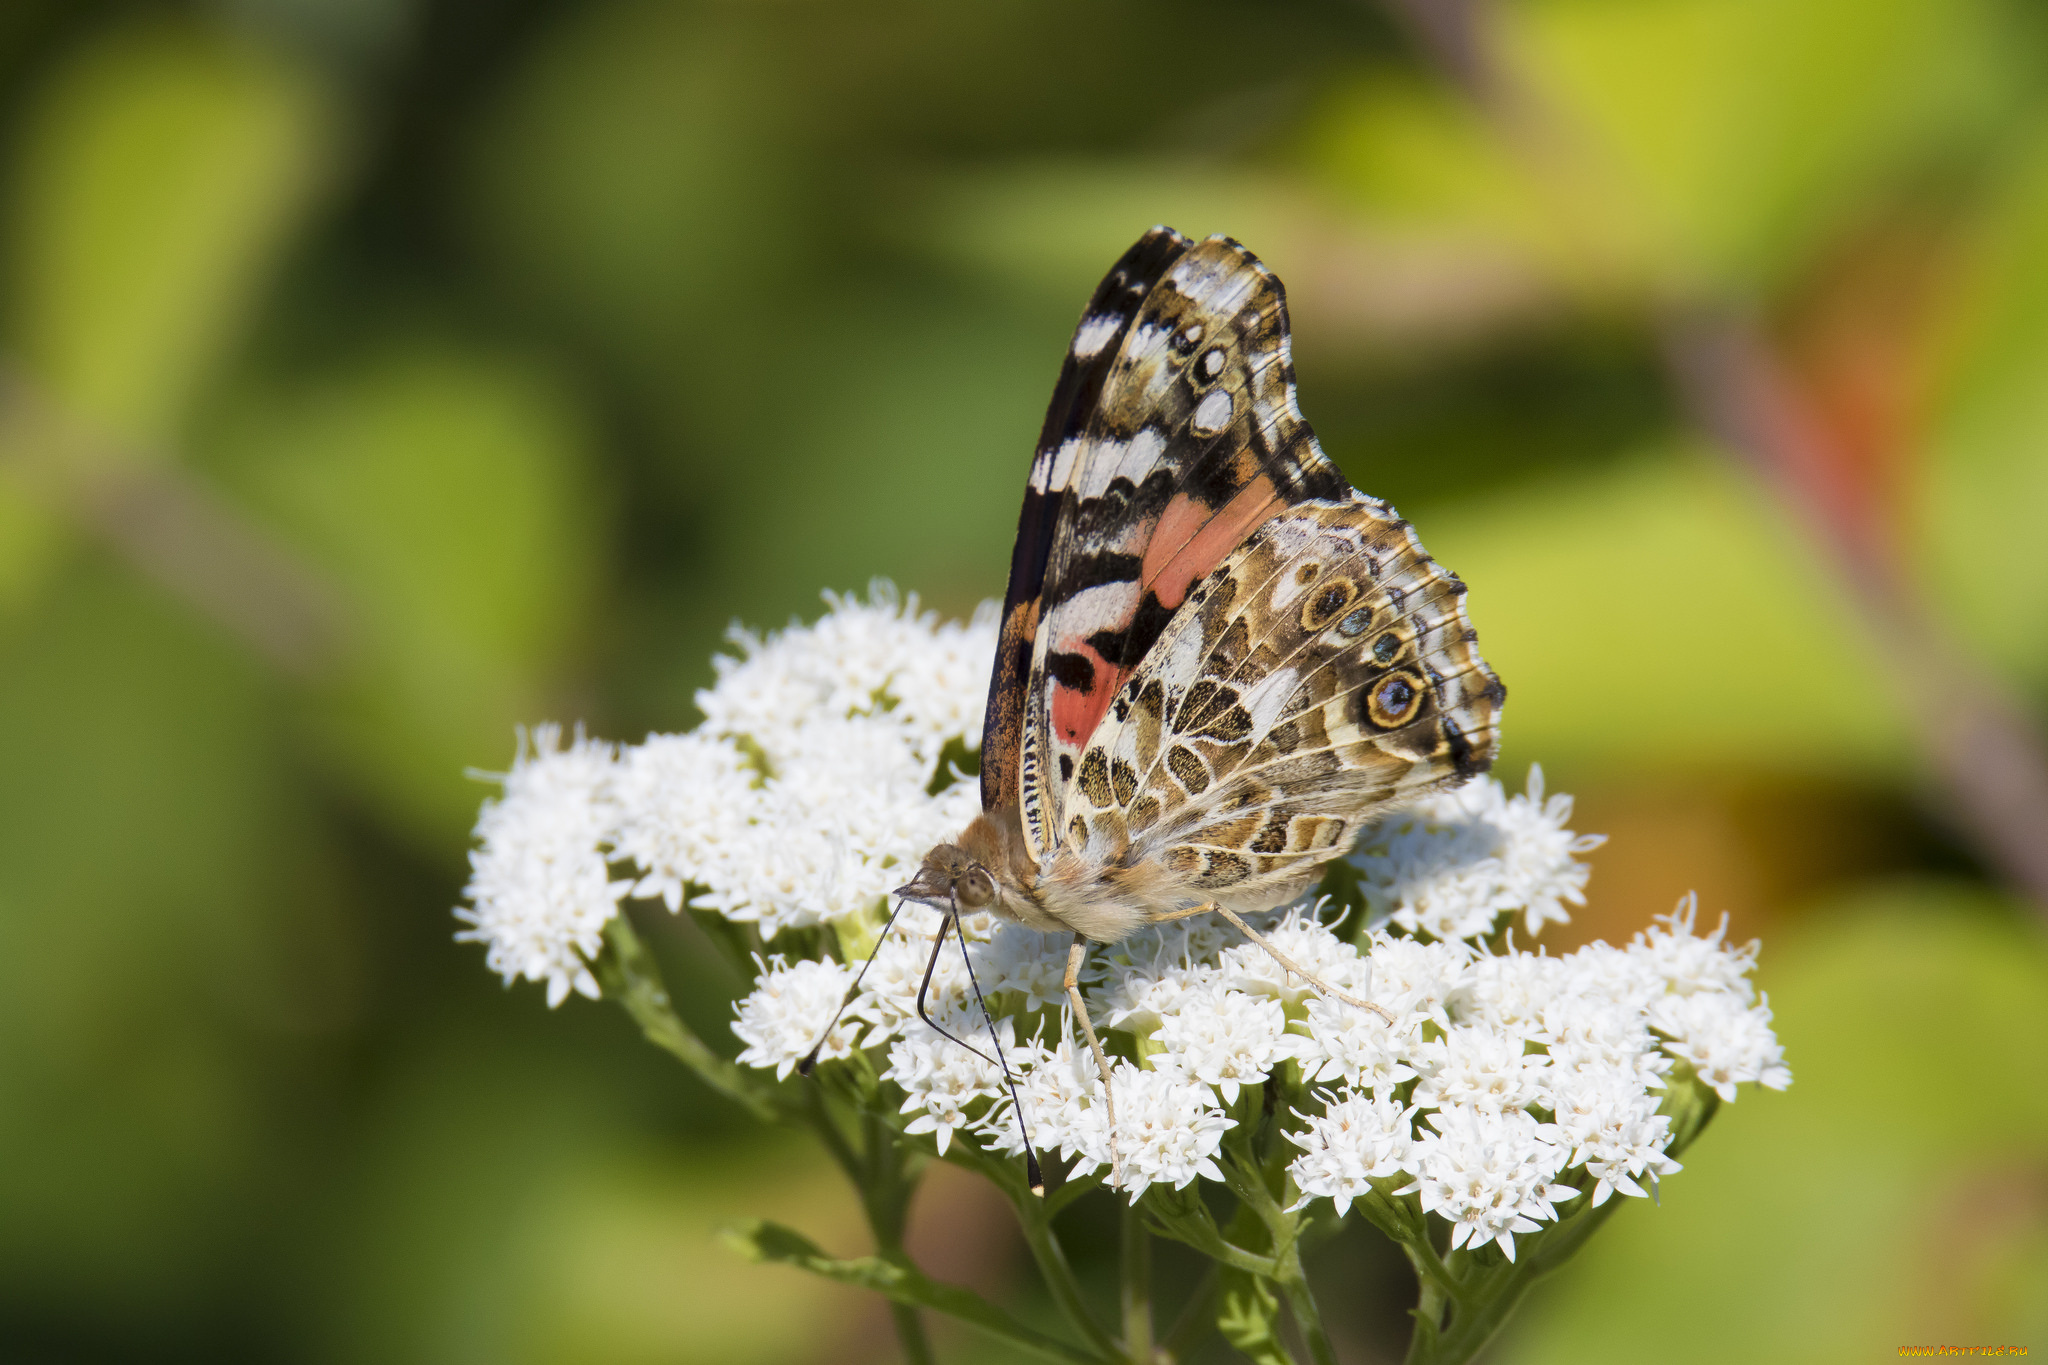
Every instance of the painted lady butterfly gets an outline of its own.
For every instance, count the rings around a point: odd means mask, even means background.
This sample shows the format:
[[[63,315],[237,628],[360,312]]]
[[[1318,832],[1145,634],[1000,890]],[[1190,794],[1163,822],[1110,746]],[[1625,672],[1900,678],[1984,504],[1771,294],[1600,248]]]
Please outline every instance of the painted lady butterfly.
[[[1036,452],[1022,509],[987,709],[980,781],[983,811],[955,843],[934,848],[900,896],[955,913],[986,908],[1033,929],[1074,935],[1064,986],[1108,1083],[1108,1067],[1077,986],[1087,944],[1119,941],[1143,926],[1215,909],[1274,952],[1240,917],[1300,895],[1376,811],[1485,772],[1496,753],[1504,689],[1476,651],[1459,580],[1435,564],[1391,506],[1358,492],[1324,455],[1297,406],[1283,286],[1249,251],[1221,235],[1195,243],[1161,226],[1133,245],[1097,289],[1074,335]],[[1276,952],[1283,966],[1335,993]]]

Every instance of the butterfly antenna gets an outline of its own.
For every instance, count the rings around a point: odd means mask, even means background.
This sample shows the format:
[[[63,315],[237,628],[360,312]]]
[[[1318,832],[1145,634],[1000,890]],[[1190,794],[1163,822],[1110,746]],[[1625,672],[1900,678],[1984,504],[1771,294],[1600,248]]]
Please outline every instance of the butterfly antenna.
[[[862,966],[831,1019],[810,1051],[801,1059],[796,1068],[799,1075],[809,1078],[818,1060],[822,1049],[850,1004],[857,996],[867,971],[879,954],[879,950],[902,911],[905,902],[899,899],[876,942],[876,947]]]
[[[1016,1116],[1027,1160],[1027,1179],[1032,1193],[1042,1198],[1045,1193],[1041,1167],[1030,1139],[1022,1105],[1004,1055],[1000,1038],[974,973],[963,933],[959,939],[963,960],[978,1005],[981,1009]]]

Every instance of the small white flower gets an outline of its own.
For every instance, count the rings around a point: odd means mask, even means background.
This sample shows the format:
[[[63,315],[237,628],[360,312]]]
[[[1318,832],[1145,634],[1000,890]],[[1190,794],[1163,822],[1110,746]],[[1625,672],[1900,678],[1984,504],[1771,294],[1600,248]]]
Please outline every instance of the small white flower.
[[[1293,1037],[1294,1051],[1305,1079],[1311,1082],[1342,1080],[1350,1089],[1388,1096],[1394,1087],[1418,1074],[1408,1063],[1410,1051],[1421,1044],[1419,1016],[1398,1014],[1392,1026],[1374,1012],[1358,1009],[1335,999],[1311,999],[1307,1004],[1303,1032]]]
[[[1303,1115],[1309,1125],[1304,1132],[1287,1134],[1290,1141],[1305,1150],[1288,1167],[1301,1196],[1291,1208],[1299,1209],[1318,1197],[1331,1197],[1339,1217],[1347,1215],[1351,1202],[1371,1191],[1371,1180],[1389,1178],[1411,1168],[1413,1141],[1410,1119],[1413,1112],[1388,1095],[1375,1097],[1353,1095],[1340,1101],[1326,1091],[1319,1096],[1325,1103],[1324,1116]]]
[[[944,1038],[922,1023],[913,1025],[891,1045],[886,1076],[907,1092],[900,1112],[919,1114],[903,1130],[908,1134],[934,1133],[938,1152],[943,1156],[954,1133],[972,1122],[966,1108],[978,1101],[1004,1095],[1002,1070],[981,1054],[996,1055],[991,1049],[999,1045],[1006,1057],[1013,1049],[1013,1023],[1008,1017],[995,1022],[998,1043],[991,1044],[987,1024],[979,1014],[962,1009],[933,1017],[953,1038]]]
[[[818,621],[761,637],[736,627],[728,636],[741,654],[714,659],[719,681],[696,698],[712,733],[746,736],[762,748],[777,771],[802,754],[808,743],[807,727],[817,720],[868,715],[890,726],[925,761],[927,780],[947,741],[957,737],[976,748],[996,635],[994,606],[985,606],[970,623],[940,622],[933,613],[919,611],[915,595],[901,601],[893,586],[879,579],[870,587],[869,600],[826,593],[830,610]]]
[[[1581,1072],[1613,1072],[1628,1075],[1644,1086],[1662,1085],[1661,1075],[1670,1068],[1670,1059],[1660,1052],[1658,1042],[1651,1034],[1641,1008],[1627,1006],[1599,995],[1565,991],[1554,997],[1542,1010],[1534,1036],[1545,1044],[1551,1063],[1549,1074],[1554,1084],[1558,1075]]]
[[[986,942],[976,944],[972,951],[976,977],[985,996],[1011,990],[1024,996],[1022,1008],[1026,1013],[1065,1001],[1064,977],[1070,936],[1062,934],[1043,934],[1012,923],[1000,923]]]
[[[1646,1176],[1653,1181],[1683,1168],[1663,1153],[1671,1138],[1668,1118],[1657,1112],[1657,1100],[1645,1091],[1641,1078],[1635,1072],[1595,1067],[1552,1076],[1554,1121],[1564,1143],[1572,1147],[1571,1166],[1583,1165],[1597,1180],[1590,1203],[1597,1208],[1615,1192],[1639,1198],[1649,1194],[1637,1181]]]
[[[1187,935],[1155,936],[1156,932],[1133,936],[1111,952],[1090,955],[1104,984],[1087,995],[1092,1017],[1141,1036],[1153,1034],[1168,1016],[1179,1010],[1182,997],[1221,981],[1221,968],[1204,959]]]
[[[740,808],[748,833],[731,841],[741,856],[695,871],[679,868],[675,873],[708,889],[692,903],[740,922],[757,922],[765,935],[871,911],[912,872],[927,849],[957,833],[979,805],[973,784],[958,783],[935,797],[926,793],[932,767],[893,722],[873,716],[827,717],[803,725],[803,747],[789,754]]]
[[[920,988],[926,988],[925,1008],[934,1018],[965,1009],[972,995],[964,961],[952,933],[933,963],[933,939],[942,916],[924,906],[905,905],[894,932],[877,944],[861,983],[861,991],[848,1013],[875,1026],[861,1045],[868,1048],[903,1031],[918,1019],[917,1005]],[[931,971],[928,988],[925,981],[928,965]]]
[[[1451,1249],[1493,1241],[1511,1262],[1515,1256],[1513,1234],[1540,1231],[1538,1220],[1555,1220],[1554,1202],[1576,1196],[1578,1190],[1552,1182],[1569,1158],[1559,1130],[1520,1110],[1484,1110],[1459,1107],[1428,1115],[1431,1131],[1419,1134],[1411,1160],[1418,1179],[1396,1193],[1418,1192],[1425,1212],[1435,1213],[1452,1225]]]
[[[1548,1056],[1526,1052],[1525,1034],[1483,1025],[1453,1027],[1442,1039],[1417,1045],[1413,1053],[1422,1075],[1412,1097],[1424,1109],[1455,1106],[1488,1110],[1519,1110],[1543,1102]]]
[[[1471,946],[1454,938],[1428,943],[1375,930],[1371,939],[1370,956],[1375,1001],[1398,1016],[1412,1013],[1446,1028],[1450,1026],[1449,1004],[1471,968],[1475,953]]]
[[[778,1080],[786,1077],[819,1040],[840,1005],[851,978],[851,971],[836,962],[804,959],[791,964],[779,953],[764,963],[755,958],[762,971],[751,994],[735,1003],[734,1034],[747,1045],[736,1059],[742,1064],[776,1071]],[[843,1017],[820,1048],[821,1061],[849,1057],[856,1044],[860,1021]]]
[[[1221,1148],[1222,1134],[1236,1123],[1222,1113],[1212,1090],[1173,1070],[1141,1070],[1120,1059],[1111,1066],[1116,1113],[1116,1144],[1122,1162],[1123,1190],[1134,1205],[1151,1183],[1169,1184],[1180,1189],[1198,1176],[1220,1183],[1224,1177],[1214,1158]]]
[[[1532,764],[1524,795],[1508,798],[1498,781],[1484,777],[1394,813],[1363,832],[1353,859],[1375,915],[1388,915],[1402,928],[1444,940],[1485,937],[1501,914],[1521,910],[1528,933],[1536,934],[1546,922],[1568,922],[1567,905],[1582,905],[1589,868],[1574,857],[1601,846],[1605,835],[1576,835],[1566,827],[1573,806],[1570,796],[1544,797],[1541,769]]]
[[[484,804],[474,833],[481,846],[470,853],[472,874],[464,893],[471,905],[455,909],[457,918],[475,927],[457,933],[456,940],[481,942],[487,945],[486,964],[508,983],[517,978],[547,982],[549,1007],[558,1006],[572,989],[594,1000],[601,992],[587,964],[601,949],[603,929],[632,883],[610,879],[606,850],[616,828],[617,812],[611,789],[616,774],[612,746],[578,736],[564,748],[558,726],[540,725],[522,743],[511,772],[502,776],[503,797]]]
[[[1532,1028],[1548,1004],[1567,986],[1570,972],[1564,960],[1522,950],[1502,953],[1484,952],[1474,959],[1452,996],[1451,1007],[1455,1019],[1521,1032]]]
[[[1568,955],[1569,978],[1563,993],[1573,997],[1611,1002],[1629,1012],[1639,1014],[1655,998],[1667,992],[1666,981],[1649,956],[1596,941]]]
[[[1103,1116],[1099,1079],[1091,1051],[1074,1037],[1070,1018],[1063,1016],[1061,1040],[1052,1050],[1035,1040],[1022,1045],[1013,1054],[1018,1092],[1031,1142],[1042,1152],[1058,1151],[1063,1159],[1079,1159],[1076,1175],[1109,1165],[1107,1131]],[[1006,1101],[991,1109],[979,1126],[989,1148],[1017,1155],[1023,1151],[1023,1131]]]
[[[727,882],[760,858],[760,840],[751,818],[762,801],[757,789],[759,776],[746,757],[729,739],[700,731],[682,735],[650,735],[644,744],[624,748],[614,789],[621,819],[613,856],[638,863],[645,873],[632,892],[639,897],[663,899],[671,911],[680,910],[689,883]]]
[[[1728,922],[1725,914],[1717,928],[1705,936],[1696,935],[1697,895],[1688,894],[1671,915],[1657,916],[1652,928],[1637,934],[1627,951],[1650,973],[1660,978],[1669,992],[1684,996],[1699,992],[1725,992],[1739,997],[1746,1005],[1755,992],[1748,975],[1754,968],[1760,945],[1755,940],[1740,948],[1731,948],[1723,942]]]
[[[1212,987],[1181,996],[1176,1010],[1165,1017],[1155,1037],[1172,1059],[1172,1065],[1187,1076],[1220,1089],[1226,1103],[1236,1103],[1241,1085],[1262,1083],[1273,1066],[1291,1055],[1285,1011],[1277,1000]]]
[[[1769,1025],[1772,1016],[1767,1004],[1747,1005],[1741,997],[1729,992],[1704,991],[1689,995],[1670,995],[1655,1001],[1648,1016],[1652,1026],[1672,1039],[1664,1049],[1692,1066],[1702,1082],[1713,1088],[1723,1101],[1734,1102],[1739,1082],[1754,1082],[1773,1089],[1785,1089],[1791,1082],[1791,1073],[1783,1063],[1783,1051]]]
[[[1523,912],[1525,932],[1533,936],[1548,922],[1569,923],[1570,916],[1565,906],[1585,906],[1584,890],[1591,868],[1575,859],[1606,844],[1605,834],[1578,835],[1567,827],[1575,803],[1570,795],[1558,794],[1545,799],[1541,765],[1532,764],[1527,775],[1524,795],[1501,801],[1487,800],[1488,817],[1505,832],[1501,857],[1505,869],[1504,882],[1514,890],[1504,898],[1515,901]]]

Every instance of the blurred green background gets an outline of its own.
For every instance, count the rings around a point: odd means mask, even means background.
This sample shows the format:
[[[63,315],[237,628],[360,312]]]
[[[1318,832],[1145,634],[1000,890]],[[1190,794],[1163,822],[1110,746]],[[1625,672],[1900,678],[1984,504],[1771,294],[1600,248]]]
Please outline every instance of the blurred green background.
[[[558,717],[620,739],[685,726],[727,621],[774,625],[880,573],[953,613],[1001,590],[1024,468],[1069,329],[1100,272],[1152,222],[1240,237],[1290,284],[1302,402],[1332,456],[1467,579],[1485,650],[1513,691],[1501,774],[1515,787],[1532,759],[1612,844],[1593,857],[1592,903],[1560,943],[1627,936],[1689,889],[1765,943],[1763,973],[1798,1082],[1727,1109],[1655,1206],[1633,1206],[1522,1313],[1495,1361],[1867,1361],[1909,1344],[2048,1344],[2048,961],[2039,909],[2003,882],[1923,755],[1922,722],[1809,527],[1691,422],[1670,375],[1667,310],[1700,302],[1745,318],[1944,627],[2037,718],[2048,689],[2048,20],[2021,0],[1527,0],[1485,12],[1485,33],[1571,153],[1547,163],[1487,121],[1388,12],[1357,2],[637,0],[9,0],[0,7],[0,795],[0,1357],[10,1361],[652,1362],[886,1360],[891,1338],[873,1303],[730,1257],[711,1237],[722,1220],[764,1213],[857,1252],[859,1217],[812,1150],[755,1132],[599,1005],[500,986],[452,935],[470,822],[520,723]],[[922,1195],[913,1242],[945,1273],[1035,1311],[1006,1212],[945,1170]],[[1400,1358],[1406,1273],[1368,1246],[1335,1252],[1318,1284],[1351,1361]],[[672,928],[667,945],[691,1022],[721,1040],[735,982]],[[1098,1265],[1111,1219],[1079,1210],[1076,1254]],[[954,1333],[952,1358],[995,1359]]]

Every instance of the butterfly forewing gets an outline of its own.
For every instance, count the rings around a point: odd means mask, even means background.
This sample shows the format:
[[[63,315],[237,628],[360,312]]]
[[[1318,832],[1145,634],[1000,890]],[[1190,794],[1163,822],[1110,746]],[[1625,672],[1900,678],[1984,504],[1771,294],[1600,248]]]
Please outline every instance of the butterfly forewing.
[[[1047,574],[1055,545],[1080,512],[1074,461],[1103,402],[1104,390],[1132,322],[1164,272],[1189,249],[1188,240],[1168,228],[1155,228],[1125,253],[1096,289],[1071,341],[1037,447],[1020,516],[984,727],[981,787],[984,808],[992,812],[1021,808],[1021,820],[1032,857],[1042,856],[1045,846],[1040,834],[1052,799],[1039,738],[1027,724],[1027,694],[1042,689],[1044,660],[1038,654],[1040,620],[1048,587],[1060,588]]]
[[[1128,323],[1120,324],[1095,407],[1082,422],[1069,421],[1049,463],[1048,484],[1063,491],[1043,576],[1031,673],[1025,690],[1022,789],[1027,838],[1040,858],[1063,836],[1065,802],[1085,746],[1123,685],[1138,670],[1190,590],[1275,512],[1305,498],[1347,495],[1350,486],[1320,454],[1294,409],[1283,292],[1277,280],[1244,249],[1222,237],[1188,248],[1166,266]],[[1084,319],[1077,339],[1109,335]]]

